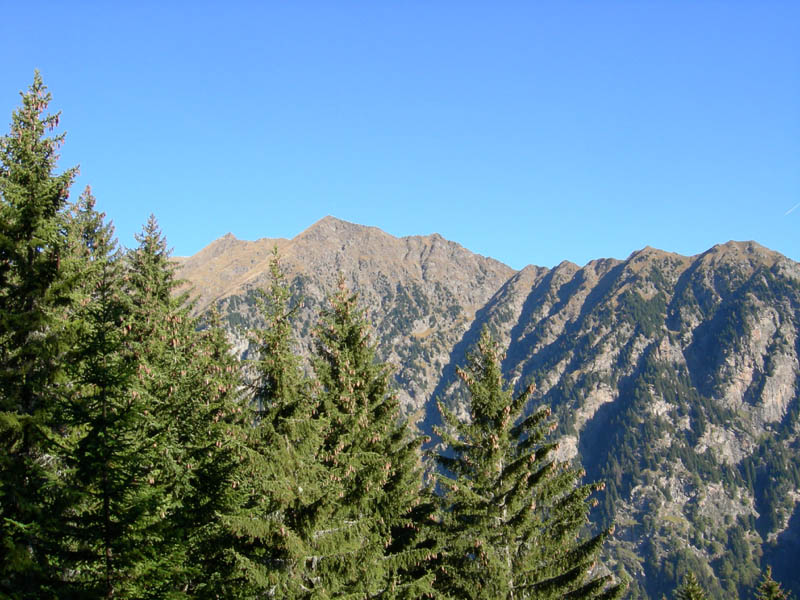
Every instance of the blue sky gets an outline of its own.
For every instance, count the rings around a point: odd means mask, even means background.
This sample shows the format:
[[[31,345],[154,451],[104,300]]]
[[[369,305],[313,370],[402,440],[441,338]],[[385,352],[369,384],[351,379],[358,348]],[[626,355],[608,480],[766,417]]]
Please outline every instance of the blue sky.
[[[622,258],[646,245],[691,255],[728,240],[754,240],[798,260],[800,255],[800,173],[800,3],[764,1],[578,2],[301,2],[153,2],[6,2],[0,24],[0,117],[4,131],[36,67],[41,71],[68,134],[60,166],[81,165],[74,195],[89,183],[127,247],[151,211],[156,214],[176,255],[190,255],[229,231],[241,239],[292,237],[325,215],[379,227],[396,236],[435,233],[518,268],[530,263],[549,267],[565,259],[581,264],[598,257]]]

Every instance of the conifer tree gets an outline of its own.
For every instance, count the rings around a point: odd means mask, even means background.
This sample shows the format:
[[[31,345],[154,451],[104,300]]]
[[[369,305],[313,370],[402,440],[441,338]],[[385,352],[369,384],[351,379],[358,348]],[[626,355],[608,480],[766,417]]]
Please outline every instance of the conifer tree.
[[[756,600],[787,600],[788,597],[782,589],[780,584],[772,578],[772,574],[771,567],[768,566],[762,577],[762,579],[758,586]]]
[[[338,496],[335,491],[336,483],[328,478],[318,459],[322,433],[327,425],[310,394],[310,384],[302,370],[300,360],[293,348],[291,295],[280,267],[279,257],[275,248],[270,262],[271,282],[268,291],[261,291],[256,303],[265,322],[264,328],[251,331],[251,345],[257,358],[250,362],[252,419],[254,426],[250,432],[241,492],[248,498],[240,514],[227,520],[231,529],[240,541],[236,545],[236,559],[251,589],[280,598],[303,598],[312,596],[318,579],[313,571],[318,557],[326,549],[319,544],[326,537],[318,535],[319,530],[328,526],[331,509]]]
[[[335,540],[337,551],[321,557],[316,568],[321,588],[328,597],[347,596],[393,598],[416,598],[434,594],[432,572],[427,568],[433,557],[433,544],[422,523],[428,512],[420,503],[422,492],[419,452],[420,438],[412,438],[406,425],[400,421],[398,401],[391,389],[389,367],[376,361],[375,345],[370,341],[368,324],[357,306],[357,297],[349,292],[340,277],[338,292],[330,299],[330,308],[324,311],[317,329],[314,369],[319,385],[319,410],[330,422],[319,457],[330,478],[342,485],[332,528],[318,534]]]
[[[64,323],[63,310],[70,303],[71,291],[60,266],[64,246],[63,215],[76,168],[56,175],[55,171],[63,134],[47,137],[58,125],[59,114],[46,114],[51,97],[37,71],[32,85],[22,96],[22,105],[13,113],[10,132],[0,139],[0,441],[0,593],[12,598],[43,597],[56,592],[60,579],[56,548],[62,499],[57,474],[61,429],[53,418],[63,380],[63,353],[69,345],[61,329]]]
[[[150,543],[155,552],[150,561],[151,575],[148,593],[153,597],[182,590],[189,597],[232,597],[237,580],[229,554],[231,542],[222,523],[224,515],[235,512],[239,496],[235,491],[235,477],[244,442],[241,424],[244,414],[238,399],[239,372],[222,333],[215,327],[198,332],[199,322],[191,316],[185,294],[175,294],[178,285],[166,241],[152,215],[137,239],[140,246],[128,254],[127,289],[135,308],[128,323],[133,351],[136,358],[138,384],[147,405],[147,436],[159,456],[150,463],[154,488],[159,490],[160,503],[157,511],[162,521],[162,530],[151,531]]]
[[[174,392],[182,415],[173,409],[172,417],[182,419],[176,432],[183,455],[182,462],[190,475],[187,488],[181,493],[179,508],[174,514],[173,527],[182,537],[186,555],[186,568],[178,585],[192,598],[246,598],[241,576],[232,555],[233,539],[225,523],[226,516],[238,513],[244,500],[240,487],[247,431],[251,427],[241,397],[241,370],[217,316],[212,314],[203,330],[197,331],[198,324],[195,319],[182,319],[184,345],[180,352],[187,362],[187,368],[178,371],[181,393]]]
[[[231,469],[229,423],[237,408],[218,401],[228,388],[235,389],[237,374],[226,346],[220,343],[214,330],[197,333],[193,319],[184,320],[185,330],[179,330],[181,311],[167,294],[148,306],[163,318],[158,335],[142,326],[141,289],[130,283],[131,279],[152,291],[173,286],[157,267],[149,281],[165,281],[165,287],[135,279],[148,269],[127,271],[113,239],[113,230],[94,209],[94,200],[88,189],[67,219],[68,250],[64,262],[66,272],[77,281],[70,318],[73,347],[66,358],[68,380],[60,413],[54,416],[68,434],[60,438],[63,457],[59,465],[59,482],[70,505],[60,514],[60,562],[63,574],[59,596],[96,597],[217,597],[226,585],[225,562],[219,558],[226,548],[217,517],[229,494],[227,476]],[[158,354],[165,344],[177,351],[172,355]],[[171,381],[170,390],[163,389],[162,381]]]
[[[692,572],[688,572],[681,585],[677,590],[675,596],[676,600],[706,600],[706,596],[705,592],[697,580],[696,576]]]
[[[0,346],[2,361],[0,372],[4,409],[15,409],[29,415],[48,406],[44,397],[53,385],[61,349],[52,326],[53,308],[68,301],[69,291],[63,289],[59,264],[64,245],[62,212],[66,205],[70,186],[77,172],[74,167],[59,175],[54,173],[58,156],[57,151],[64,138],[64,134],[47,137],[47,133],[57,127],[61,113],[45,115],[51,97],[37,71],[27,93],[22,94],[22,106],[13,113],[10,133],[0,139],[0,250]]]
[[[61,476],[70,493],[73,508],[64,514],[62,526],[64,565],[71,574],[65,584],[82,597],[108,598],[144,595],[150,574],[145,561],[154,531],[163,527],[158,508],[160,501],[158,488],[153,486],[151,465],[159,458],[147,434],[147,405],[136,384],[136,360],[128,341],[128,323],[134,308],[123,287],[122,263],[113,236],[113,228],[104,222],[104,216],[94,210],[94,199],[87,188],[72,213],[67,227],[71,244],[66,264],[79,280],[75,307],[69,317],[75,328],[74,344],[67,361],[70,386],[61,420],[70,428],[72,451],[65,458]]]
[[[447,428],[436,429],[449,450],[436,458],[445,472],[437,479],[444,492],[442,518],[443,545],[446,549],[437,581],[441,590],[454,597],[476,599],[614,598],[623,594],[623,585],[611,585],[610,576],[594,577],[590,575],[608,531],[581,540],[581,533],[587,522],[591,493],[603,488],[601,484],[578,485],[582,471],[557,462],[551,457],[557,443],[548,440],[553,427],[548,410],[539,410],[525,418],[523,413],[532,392],[531,386],[515,398],[504,383],[500,363],[502,356],[497,344],[484,329],[474,352],[468,356],[467,367],[457,371],[471,394],[470,419],[465,422],[439,404]]]

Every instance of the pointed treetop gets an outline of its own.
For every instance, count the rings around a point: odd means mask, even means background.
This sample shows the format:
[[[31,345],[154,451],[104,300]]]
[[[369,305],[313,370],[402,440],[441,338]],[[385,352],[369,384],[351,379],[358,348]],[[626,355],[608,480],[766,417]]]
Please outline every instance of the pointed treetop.
[[[63,141],[66,134],[62,133],[51,137],[46,137],[47,133],[58,127],[61,113],[45,114],[52,97],[43,82],[38,69],[34,74],[33,82],[26,92],[20,92],[22,105],[12,113],[12,120],[9,134],[0,139],[0,153],[4,158],[5,166],[13,176],[13,166],[33,167],[38,177],[48,176],[55,167],[59,156],[57,152]],[[78,171],[77,167],[64,172],[63,199],[66,199],[68,188]]]
[[[787,600],[788,596],[782,589],[780,584],[772,578],[772,573],[771,566],[768,566],[758,586],[756,600]]]
[[[678,589],[675,596],[676,600],[706,600],[706,596],[705,592],[699,583],[694,573],[690,571],[685,577],[682,584]]]
[[[151,213],[147,221],[143,227],[142,232],[135,234],[135,239],[140,243],[140,247],[147,255],[169,258],[171,253],[167,246],[167,241],[160,228],[155,215]]]

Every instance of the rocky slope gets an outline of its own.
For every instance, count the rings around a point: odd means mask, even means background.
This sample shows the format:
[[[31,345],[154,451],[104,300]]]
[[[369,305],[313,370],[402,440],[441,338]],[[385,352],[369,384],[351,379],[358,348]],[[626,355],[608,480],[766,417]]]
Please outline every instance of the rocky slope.
[[[695,570],[715,598],[736,597],[754,583],[761,565],[772,564],[783,581],[798,590],[798,581],[790,565],[799,560],[800,470],[798,383],[800,265],[755,244],[731,242],[692,258],[645,248],[624,261],[596,260],[581,268],[566,262],[519,289],[524,270],[504,286],[488,306],[485,320],[509,343],[504,370],[519,381],[535,380],[538,401],[553,406],[559,419],[563,456],[579,455],[591,478],[607,481],[601,519],[617,522],[618,531],[609,553],[638,581],[632,596],[659,598],[687,568]],[[477,322],[467,337],[476,335]]]
[[[358,292],[374,324],[382,358],[396,365],[396,379],[406,411],[424,432],[439,420],[432,398],[440,397],[458,410],[464,399],[452,373],[485,324],[509,347],[503,369],[519,387],[533,379],[537,387],[534,404],[549,403],[558,419],[562,458],[579,457],[591,478],[607,481],[596,518],[617,523],[616,535],[607,550],[607,563],[635,578],[630,597],[655,598],[670,592],[687,568],[695,571],[713,598],[746,597],[761,568],[770,563],[777,578],[800,594],[800,581],[793,564],[800,562],[800,403],[798,393],[800,342],[800,265],[754,243],[728,242],[692,258],[646,248],[624,260],[602,259],[581,267],[565,262],[552,269],[530,266],[517,272],[493,260],[475,255],[437,235],[397,239],[374,228],[358,226],[327,217],[293,239],[244,242],[227,235],[181,263],[180,274],[194,285],[200,310],[217,303],[241,341],[243,329],[257,322],[252,309],[254,289],[265,282],[269,252],[277,244],[296,296],[305,299],[296,319],[302,352],[308,349],[310,325],[340,272]]]
[[[358,292],[379,340],[381,359],[394,365],[401,403],[408,414],[418,412],[430,397],[453,348],[476,318],[475,314],[515,271],[495,260],[476,255],[437,234],[398,239],[376,228],[364,227],[327,216],[291,240],[262,239],[254,242],[241,241],[228,234],[190,258],[180,259],[179,277],[186,279],[194,290],[199,312],[215,302],[227,316],[241,352],[246,354],[245,330],[258,322],[254,309],[255,289],[268,286],[270,254],[277,245],[283,266],[300,305],[296,318],[302,353],[307,353],[310,345],[310,331],[326,296],[334,290],[340,274],[344,276],[349,287]]]

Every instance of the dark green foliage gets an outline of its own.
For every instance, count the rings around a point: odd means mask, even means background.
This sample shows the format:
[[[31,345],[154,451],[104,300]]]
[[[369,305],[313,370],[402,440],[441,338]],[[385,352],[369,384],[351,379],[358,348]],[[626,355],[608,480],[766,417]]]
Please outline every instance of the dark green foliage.
[[[158,499],[148,480],[150,475],[147,466],[153,454],[143,423],[144,403],[135,386],[136,364],[134,354],[127,345],[125,324],[132,311],[131,301],[122,288],[122,264],[116,251],[111,227],[103,223],[103,216],[94,211],[94,199],[87,190],[71,215],[69,226],[71,245],[70,264],[80,276],[71,320],[75,326],[75,342],[67,361],[71,392],[66,398],[62,420],[71,433],[71,452],[65,455],[61,478],[70,491],[74,506],[61,523],[64,544],[63,565],[73,573],[68,586],[86,597],[112,597],[119,593],[142,592],[142,587],[130,589],[127,581],[139,566],[140,546],[147,547],[151,536],[149,527],[161,521],[150,504]]]
[[[758,586],[756,600],[787,600],[788,597],[782,589],[780,584],[772,578],[772,572],[771,567],[767,567]]]
[[[634,324],[643,335],[650,337],[661,330],[664,323],[666,308],[666,299],[663,292],[659,292],[649,299],[644,299],[639,293],[629,289],[620,294],[618,301],[618,316]]]
[[[292,422],[285,419],[281,415],[292,415],[301,419],[310,416],[310,412],[295,414],[301,405],[308,404],[308,383],[302,372],[300,361],[293,347],[294,335],[290,318],[297,307],[290,306],[291,295],[280,266],[279,257],[275,248],[270,262],[271,284],[268,294],[260,290],[255,300],[267,327],[250,332],[251,341],[255,347],[257,357],[251,364],[257,376],[253,384],[253,396],[259,421],[273,424],[279,428],[291,426]]]
[[[218,522],[232,502],[230,476],[236,464],[230,447],[236,444],[236,407],[230,395],[237,386],[237,370],[217,328],[198,332],[195,323],[169,294],[174,285],[164,243],[152,219],[139,247],[126,262],[116,250],[111,228],[94,209],[94,200],[88,190],[66,219],[67,249],[63,268],[77,281],[69,317],[72,347],[64,363],[69,385],[65,385],[55,422],[59,423],[58,487],[68,504],[59,514],[58,533],[59,594],[80,597],[135,597],[140,598],[215,597],[229,588],[230,564],[223,555],[228,542]]]
[[[783,441],[788,437],[793,437],[790,432],[781,432],[765,436],[759,448],[751,455],[741,462],[739,469],[745,482],[754,494],[759,517],[756,523],[757,529],[764,537],[777,530],[793,507],[790,492],[800,486],[800,463],[797,459],[800,454],[797,448],[792,448]]]
[[[51,97],[37,71],[32,85],[22,97],[22,106],[13,113],[10,133],[0,140],[0,249],[0,381],[3,391],[1,408],[31,415],[38,410],[46,410],[48,402],[43,396],[53,385],[59,368],[58,359],[63,348],[59,343],[58,332],[53,323],[57,309],[69,302],[69,292],[59,267],[65,244],[62,215],[76,169],[70,169],[59,175],[53,173],[64,136],[46,137],[58,124],[59,114],[45,115]]]
[[[579,485],[580,471],[555,461],[551,455],[557,445],[548,439],[555,425],[548,419],[550,412],[542,409],[523,419],[532,388],[515,397],[505,385],[500,366],[502,355],[485,328],[474,352],[469,356],[467,366],[457,372],[470,391],[470,419],[466,422],[440,406],[447,428],[438,428],[449,452],[436,458],[446,473],[438,478],[445,492],[442,527],[446,552],[438,585],[442,591],[454,597],[495,599],[604,598],[619,597],[625,589],[622,585],[611,585],[611,577],[590,575],[608,531],[581,539],[591,503],[590,494],[604,486],[597,484]]]
[[[420,478],[418,444],[398,420],[397,403],[389,387],[389,369],[377,363],[368,336],[368,326],[355,307],[355,298],[342,289],[333,299],[319,326],[315,381],[306,379],[293,347],[291,293],[284,280],[276,253],[271,261],[272,285],[257,303],[266,327],[252,332],[251,341],[256,357],[250,365],[255,426],[251,433],[242,488],[247,500],[240,513],[227,520],[238,539],[234,554],[251,590],[284,598],[328,598],[370,595],[385,598],[416,598],[431,592],[431,576],[424,567],[433,551],[418,522],[429,515],[433,507],[420,503]]]
[[[325,538],[320,532],[332,527],[330,519],[339,497],[336,482],[331,479],[318,459],[322,436],[328,423],[318,411],[298,358],[293,349],[290,297],[275,250],[270,264],[272,279],[269,291],[256,297],[256,304],[265,323],[264,328],[251,330],[251,343],[257,357],[249,364],[251,379],[251,417],[255,425],[248,433],[248,441],[239,489],[244,501],[239,512],[226,519],[227,526],[236,537],[233,556],[248,589],[255,595],[266,593],[281,598],[309,598],[317,584],[316,566],[322,553],[334,551],[322,543]]]
[[[420,504],[422,487],[419,451],[420,439],[411,438],[408,428],[399,421],[399,406],[390,386],[390,372],[387,366],[376,362],[375,349],[369,338],[369,326],[357,307],[355,295],[351,294],[340,279],[339,291],[330,299],[330,308],[324,311],[316,333],[317,340],[314,367],[319,386],[319,411],[329,422],[319,456],[328,476],[338,484],[340,497],[331,518],[335,527],[320,533],[321,538],[330,537],[328,547],[336,550],[320,557],[317,567],[319,593],[332,597],[351,594],[368,597],[397,598],[421,598],[433,593],[433,576],[426,567],[434,551],[424,523],[432,508]]]
[[[54,172],[63,135],[46,137],[58,124],[59,116],[45,114],[51,98],[37,71],[30,89],[22,95],[22,106],[13,113],[10,132],[0,140],[0,593],[12,598],[47,598],[59,592],[57,554],[59,517],[67,502],[57,477],[62,431],[58,418],[59,394],[64,382],[64,352],[70,346],[63,330],[67,325],[64,312],[71,296],[70,281],[60,266],[66,244],[63,228],[63,211],[76,170],[70,169],[59,175]]]
[[[689,572],[684,579],[682,584],[676,591],[675,596],[675,600],[706,600],[706,595],[703,589],[698,582],[695,576],[692,572]]]
[[[126,289],[135,307],[125,325],[137,365],[137,385],[135,391],[143,400],[144,433],[151,449],[140,460],[149,471],[148,480],[157,499],[149,505],[148,517],[159,520],[149,529],[147,554],[138,568],[149,567],[147,594],[153,597],[181,594],[197,597],[213,597],[221,593],[230,594],[233,563],[224,551],[229,538],[222,524],[223,515],[237,511],[238,497],[231,492],[245,436],[239,424],[243,415],[237,400],[238,371],[219,329],[213,327],[200,332],[197,321],[190,317],[185,298],[172,294],[177,286],[165,240],[152,216],[138,238],[140,246],[127,256],[128,271]]]

